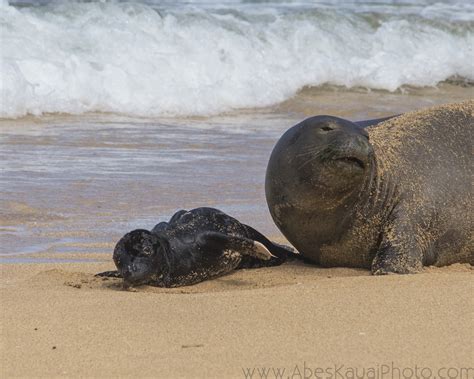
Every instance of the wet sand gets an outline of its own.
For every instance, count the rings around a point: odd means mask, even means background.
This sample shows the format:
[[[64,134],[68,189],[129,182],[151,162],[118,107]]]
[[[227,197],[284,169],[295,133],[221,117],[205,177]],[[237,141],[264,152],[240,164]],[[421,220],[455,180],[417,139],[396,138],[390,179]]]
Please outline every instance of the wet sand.
[[[344,91],[340,89],[304,90],[298,97],[268,109],[246,110],[209,118],[167,119],[133,119],[115,115],[51,116],[0,121],[1,137],[0,229],[1,371],[2,377],[245,377],[242,368],[285,368],[291,377],[297,364],[302,373],[305,364],[313,369],[339,366],[365,368],[392,364],[396,367],[428,367],[438,379],[444,373],[433,372],[443,367],[473,367],[474,274],[470,265],[456,265],[441,269],[430,268],[420,275],[373,277],[366,270],[324,269],[295,262],[271,269],[245,270],[194,286],[169,290],[145,287],[136,292],[122,291],[117,280],[98,280],[92,274],[113,268],[111,253],[117,238],[135,227],[149,228],[171,216],[178,209],[205,206],[218,207],[280,242],[284,241],[270,219],[264,196],[264,175],[269,153],[283,130],[311,114],[332,114],[355,120],[391,115],[440,103],[459,101],[472,97],[472,89],[445,85],[439,89],[407,90],[409,94],[392,94],[384,92]]]

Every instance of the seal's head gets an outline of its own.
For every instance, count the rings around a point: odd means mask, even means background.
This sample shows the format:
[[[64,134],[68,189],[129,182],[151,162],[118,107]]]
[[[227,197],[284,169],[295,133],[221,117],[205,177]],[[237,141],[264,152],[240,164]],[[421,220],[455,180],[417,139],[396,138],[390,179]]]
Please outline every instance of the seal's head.
[[[333,240],[337,231],[349,221],[348,213],[372,171],[373,161],[373,151],[367,131],[350,121],[330,116],[317,116],[305,120],[288,130],[280,139],[272,152],[266,173],[266,195],[271,214],[278,227],[300,252],[317,262],[319,258],[318,248],[329,239]]]
[[[125,288],[138,285],[144,284],[159,277],[163,274],[163,243],[157,235],[145,230],[139,229],[128,233],[121,238],[116,246],[113,254],[113,258],[116,266],[123,278]]]

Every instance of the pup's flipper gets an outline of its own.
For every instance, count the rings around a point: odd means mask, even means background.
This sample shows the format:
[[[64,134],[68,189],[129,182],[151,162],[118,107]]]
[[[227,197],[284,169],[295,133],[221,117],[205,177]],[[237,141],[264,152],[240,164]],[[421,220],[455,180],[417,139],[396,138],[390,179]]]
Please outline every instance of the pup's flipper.
[[[272,254],[274,256],[285,260],[289,258],[298,258],[299,255],[294,248],[282,244],[278,244],[273,242],[267,238],[262,234],[253,228],[247,225],[244,225],[247,232],[248,238],[259,242],[263,244]]]
[[[122,278],[122,276],[119,271],[115,270],[113,271],[107,271],[99,273],[94,275],[96,277],[105,277],[118,278]]]
[[[255,268],[276,266],[280,265],[288,260],[296,259],[300,258],[300,254],[296,252],[296,250],[291,247],[284,245],[275,243],[253,228],[247,225],[244,225],[247,232],[248,238],[258,242],[265,246],[267,249],[273,256],[270,260],[262,260],[251,257],[244,257],[241,262],[238,268]]]
[[[227,250],[236,251],[244,256],[248,256],[262,260],[269,260],[272,258],[276,258],[268,249],[265,245],[258,241],[256,241],[243,237],[230,236],[222,233],[214,232],[206,232],[199,234],[196,240],[197,245],[205,252],[214,253],[221,253]]]

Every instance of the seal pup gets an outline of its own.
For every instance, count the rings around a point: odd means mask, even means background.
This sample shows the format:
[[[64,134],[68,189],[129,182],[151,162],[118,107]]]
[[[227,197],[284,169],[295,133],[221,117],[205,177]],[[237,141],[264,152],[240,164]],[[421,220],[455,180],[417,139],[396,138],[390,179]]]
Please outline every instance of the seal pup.
[[[188,211],[180,210],[173,215],[169,222],[161,222],[150,231],[142,229],[135,230],[122,237],[115,247],[113,259],[118,270],[97,274],[98,276],[119,277],[123,278],[125,288],[144,284],[162,287],[174,287],[190,285],[228,273],[235,269],[281,265],[294,252],[291,248],[273,243],[256,230],[217,209],[203,207]]]
[[[472,167],[473,115],[474,101],[470,100],[459,104],[444,105],[401,115],[381,122],[354,122],[331,116],[318,116],[309,118],[291,128],[280,138],[271,155],[266,172],[266,198],[273,219],[281,231],[306,260],[325,266],[342,266],[370,268],[374,274],[413,273],[421,270],[424,265],[444,266],[454,263],[474,263],[472,231]]]

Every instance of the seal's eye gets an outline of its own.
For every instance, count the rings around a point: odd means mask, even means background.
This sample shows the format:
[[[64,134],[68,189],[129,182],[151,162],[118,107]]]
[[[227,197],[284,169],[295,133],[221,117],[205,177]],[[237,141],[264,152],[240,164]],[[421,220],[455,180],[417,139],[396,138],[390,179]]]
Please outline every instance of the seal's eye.
[[[363,161],[362,160],[355,157],[343,157],[341,158],[337,158],[336,161],[344,162],[345,163],[349,165],[354,166],[358,168],[363,169],[365,168],[365,165]]]
[[[143,256],[144,255],[149,256],[153,254],[153,250],[151,246],[144,246],[141,252]]]
[[[155,247],[152,241],[146,240],[144,240],[139,250],[139,255],[142,256],[148,256],[146,257],[152,256],[155,252]]]
[[[331,127],[329,126],[325,126],[321,128],[323,131],[330,131],[335,130]]]

